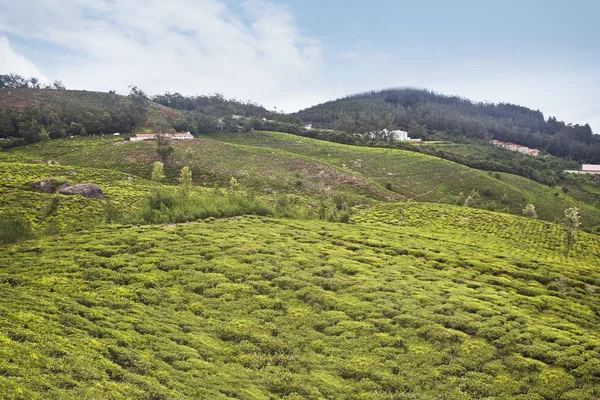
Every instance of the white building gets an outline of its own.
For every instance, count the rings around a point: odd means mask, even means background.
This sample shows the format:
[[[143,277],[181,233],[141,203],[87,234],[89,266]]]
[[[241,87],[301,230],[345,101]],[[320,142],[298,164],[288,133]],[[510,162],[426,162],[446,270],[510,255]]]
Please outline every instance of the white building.
[[[394,141],[408,141],[412,139],[408,136],[408,132],[400,130],[394,130],[390,132],[389,132]]]
[[[172,140],[190,140],[194,138],[190,132],[181,132],[179,133],[163,133],[141,134],[137,134],[129,139],[130,141],[134,141],[155,140],[159,136],[163,136],[168,138]]]
[[[600,175],[600,165],[588,164],[583,164],[581,170],[566,170],[563,172],[570,173],[579,174]]]
[[[307,124],[303,127],[307,130],[312,130],[312,124]]]
[[[588,164],[583,164],[581,170],[587,173],[599,173],[600,175],[600,165]]]
[[[387,129],[383,129],[382,131],[376,132],[370,132],[366,134],[370,138],[387,137],[396,141],[410,141],[414,140],[408,136],[408,132],[400,130],[394,130],[390,131]]]

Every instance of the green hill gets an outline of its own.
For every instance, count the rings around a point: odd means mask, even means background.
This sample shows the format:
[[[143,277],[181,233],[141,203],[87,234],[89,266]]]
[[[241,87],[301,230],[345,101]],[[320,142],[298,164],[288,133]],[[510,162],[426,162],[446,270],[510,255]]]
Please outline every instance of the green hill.
[[[30,144],[41,140],[40,131],[43,127],[52,139],[64,137],[68,135],[90,135],[120,133],[129,133],[135,130],[172,131],[172,124],[182,116],[173,110],[148,100],[142,96],[122,96],[114,93],[94,92],[74,90],[35,89],[23,88],[0,88],[0,138],[16,138]]]
[[[418,138],[441,137],[449,138],[496,139],[514,142],[526,146],[543,150],[556,156],[569,158],[580,161],[596,163],[600,162],[600,135],[594,135],[590,125],[568,124],[553,117],[545,118],[541,111],[509,103],[477,103],[463,97],[443,95],[429,90],[404,88],[365,92],[310,107],[292,115],[321,128],[336,128],[351,134],[357,133],[362,134],[387,128],[400,128],[408,131],[410,136]]]
[[[577,206],[583,211],[585,228],[594,229],[599,223],[600,213],[598,199],[583,195],[576,199],[570,195],[521,177],[503,173],[491,174],[438,158],[403,150],[370,148],[337,144],[278,133],[254,132],[235,134],[222,134],[186,142],[173,142],[174,151],[172,159],[165,168],[168,177],[174,183],[180,168],[187,165],[192,169],[195,182],[201,185],[225,185],[233,176],[246,187],[258,192],[269,191],[304,194],[312,198],[327,193],[344,192],[372,199],[389,201],[408,200],[454,204],[466,204],[475,207],[520,215],[526,204],[534,204],[539,218],[551,221],[562,218],[564,209]],[[153,163],[159,159],[153,142],[124,142],[120,139],[82,139],[57,140],[18,148],[0,157],[20,157],[41,160],[55,160],[65,164],[117,170],[149,179]]]
[[[595,196],[574,190],[577,198],[562,192],[558,187],[553,189],[522,177],[504,173],[495,174],[471,168],[435,157],[397,149],[379,149],[344,145],[303,138],[287,134],[255,131],[238,135],[224,134],[213,136],[217,140],[260,147],[279,149],[331,164],[349,172],[378,183],[411,200],[455,204],[465,202],[467,197],[474,191],[478,192],[479,200],[471,204],[476,207],[520,215],[525,205],[530,203],[535,205],[540,218],[552,221],[561,217],[564,208],[578,206],[585,212],[587,228],[592,228],[600,224],[600,200]]]
[[[367,210],[352,224],[261,218],[238,218],[182,225],[133,227],[110,226],[56,239],[50,238],[0,248],[2,296],[0,300],[0,389],[5,399],[85,398],[180,399],[206,398],[217,399],[323,399],[592,399],[600,397],[599,273],[597,268],[600,246],[596,236],[582,234],[571,258],[565,259],[560,245],[561,233],[555,225],[528,219],[445,205],[407,204]]]
[[[453,399],[590,400],[600,398],[600,241],[597,235],[581,231],[566,258],[566,231],[560,224],[518,216],[525,204],[535,203],[539,218],[555,221],[567,207],[580,206],[586,229],[598,223],[600,208],[589,192],[553,189],[519,176],[482,171],[436,157],[410,151],[342,145],[278,133],[253,131],[248,133],[222,133],[173,144],[173,153],[164,167],[164,184],[148,181],[158,156],[155,142],[128,142],[116,137],[84,137],[52,140],[0,151],[0,241],[14,220],[31,228],[16,243],[0,245],[0,391],[2,399],[324,399]],[[105,200],[33,192],[31,184],[48,179],[62,182],[98,184],[106,196]],[[194,186],[188,195],[175,186],[182,166],[191,167]],[[336,211],[348,218],[328,218]]]

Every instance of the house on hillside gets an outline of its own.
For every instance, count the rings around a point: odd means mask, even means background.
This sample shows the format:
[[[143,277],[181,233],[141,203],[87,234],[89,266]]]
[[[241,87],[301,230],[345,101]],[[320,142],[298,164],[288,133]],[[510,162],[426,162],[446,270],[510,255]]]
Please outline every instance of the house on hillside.
[[[129,141],[137,141],[152,140],[156,139],[156,135],[154,134],[137,134],[134,136],[129,138]]]
[[[137,134],[129,139],[131,141],[136,141],[153,140],[157,138],[157,136],[163,136],[172,140],[190,140],[194,138],[190,132],[181,132],[179,133],[163,133],[141,134]]]
[[[172,134],[166,134],[173,140],[190,140],[194,138],[192,134],[189,132],[182,132],[178,133]]]
[[[312,131],[313,125],[311,124],[306,124],[304,127],[305,129],[310,131],[311,129]]]
[[[396,141],[408,141],[412,139],[408,136],[408,132],[400,130],[392,130],[390,133],[392,139]]]
[[[582,174],[596,175],[600,175],[600,165],[592,164],[583,164],[581,168],[581,170],[566,170],[563,172],[567,173]]]
[[[392,130],[384,129],[381,131],[373,131],[366,134],[366,136],[373,139],[378,138],[385,137],[395,141],[416,141],[420,142],[422,139],[412,139],[408,136],[408,132],[400,130]]]

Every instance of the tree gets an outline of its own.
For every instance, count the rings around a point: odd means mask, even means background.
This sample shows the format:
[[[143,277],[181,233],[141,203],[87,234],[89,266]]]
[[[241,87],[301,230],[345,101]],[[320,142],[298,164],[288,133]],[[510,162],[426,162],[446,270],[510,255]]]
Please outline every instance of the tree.
[[[40,140],[40,136],[41,128],[36,119],[32,119],[30,120],[26,120],[19,123],[19,132],[27,144],[28,143],[34,143]]]
[[[130,86],[130,93],[127,97],[131,100],[131,104],[129,108],[129,111],[133,118],[135,125],[140,125],[144,120],[146,116],[148,109],[149,105],[149,101],[146,95],[142,90],[135,86]]]
[[[50,139],[50,137],[45,128],[42,127],[39,134],[39,140],[43,142],[49,141]]]
[[[157,161],[157,162],[154,163],[151,178],[152,181],[159,182],[163,179],[165,178],[164,172],[163,169],[163,163]]]
[[[530,218],[537,218],[535,207],[533,204],[527,204],[523,210],[522,211],[524,216]]]
[[[53,88],[57,90],[66,90],[66,88],[62,81],[55,80],[53,83]]]
[[[182,195],[187,197],[189,194],[191,190],[192,186],[192,173],[189,167],[186,166],[181,169],[180,176],[178,179],[178,181],[180,185],[180,190]]]
[[[241,185],[240,184],[236,179],[235,177],[231,177],[230,182],[230,189],[233,191],[238,191],[241,189]]]
[[[48,130],[48,135],[49,133],[50,138],[55,139],[60,138],[64,138],[67,136],[64,123],[60,122],[61,121],[56,121],[51,124]]]
[[[157,142],[156,151],[161,160],[163,164],[168,163],[174,151],[170,138],[167,136],[158,134],[157,137]]]
[[[577,208],[567,208],[564,212],[565,241],[566,248],[565,251],[565,256],[568,258],[571,247],[576,243],[577,239],[577,231],[581,225],[579,209]]]

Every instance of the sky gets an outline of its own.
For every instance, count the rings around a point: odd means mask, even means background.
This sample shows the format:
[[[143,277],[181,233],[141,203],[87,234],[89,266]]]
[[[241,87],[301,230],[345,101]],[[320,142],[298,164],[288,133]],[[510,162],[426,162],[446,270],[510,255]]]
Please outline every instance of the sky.
[[[94,0],[0,0],[0,73],[15,73],[49,82],[60,79],[69,89],[127,92],[132,84],[151,94],[177,92],[187,95],[221,93],[227,97],[254,101],[268,108],[291,112],[353,93],[392,87],[420,87],[477,101],[508,102],[529,107],[569,123],[590,124],[595,133],[600,132],[600,1],[594,0],[419,0]]]

